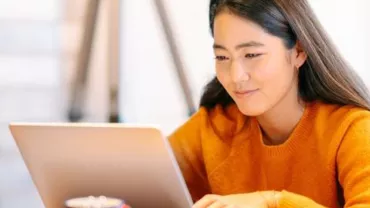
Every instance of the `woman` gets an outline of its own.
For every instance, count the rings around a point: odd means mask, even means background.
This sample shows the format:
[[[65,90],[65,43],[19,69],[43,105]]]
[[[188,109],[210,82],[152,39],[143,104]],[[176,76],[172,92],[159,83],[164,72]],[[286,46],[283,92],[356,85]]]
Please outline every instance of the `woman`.
[[[370,207],[370,101],[367,89],[339,54],[320,25],[306,0],[212,0],[210,4],[210,25],[214,41],[214,50],[216,62],[216,78],[208,84],[201,99],[201,109],[171,135],[170,141],[196,207],[313,207]]]

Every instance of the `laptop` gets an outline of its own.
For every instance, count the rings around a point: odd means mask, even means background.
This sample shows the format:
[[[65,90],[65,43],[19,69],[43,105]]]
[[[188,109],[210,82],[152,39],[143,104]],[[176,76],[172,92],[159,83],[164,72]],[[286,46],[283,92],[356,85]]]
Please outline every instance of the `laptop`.
[[[157,127],[151,126],[141,126],[125,124],[58,123],[11,123],[10,129],[36,187],[46,208],[63,208],[66,200],[73,198],[92,196],[102,196],[122,199],[133,208],[144,208],[153,207],[190,208],[193,204],[180,170],[168,141]]]

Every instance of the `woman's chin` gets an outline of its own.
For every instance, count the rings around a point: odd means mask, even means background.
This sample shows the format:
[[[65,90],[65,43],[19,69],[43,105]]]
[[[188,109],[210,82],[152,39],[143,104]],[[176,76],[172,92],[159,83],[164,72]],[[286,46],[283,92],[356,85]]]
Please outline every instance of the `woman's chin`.
[[[266,112],[266,108],[265,105],[260,105],[262,104],[256,105],[258,104],[254,105],[242,103],[236,103],[238,108],[240,112],[247,116],[249,116],[254,117],[259,116],[265,113]]]

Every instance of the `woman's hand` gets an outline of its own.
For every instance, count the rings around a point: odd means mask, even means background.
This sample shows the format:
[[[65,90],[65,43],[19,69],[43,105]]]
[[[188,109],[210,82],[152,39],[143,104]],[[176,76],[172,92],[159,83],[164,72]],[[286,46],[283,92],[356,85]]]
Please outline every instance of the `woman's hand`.
[[[279,192],[271,191],[266,191],[262,192],[257,192],[242,194],[238,194],[222,196],[218,195],[207,195],[194,204],[193,208],[272,208],[277,207],[279,195]]]

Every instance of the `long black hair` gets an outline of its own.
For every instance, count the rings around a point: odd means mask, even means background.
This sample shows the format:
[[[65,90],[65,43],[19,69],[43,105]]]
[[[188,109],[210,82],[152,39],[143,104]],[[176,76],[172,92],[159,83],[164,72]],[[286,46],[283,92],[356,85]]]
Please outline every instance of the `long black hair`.
[[[212,35],[215,16],[222,11],[226,10],[234,14],[253,22],[257,24],[270,34],[280,38],[284,41],[286,48],[291,49],[296,45],[298,40],[301,44],[303,49],[307,55],[307,61],[299,68],[298,81],[299,95],[303,101],[308,102],[318,100],[328,103],[344,105],[353,105],[370,110],[370,100],[368,90],[364,83],[345,61],[336,48],[326,33],[306,0],[210,0],[209,13],[210,28]],[[234,102],[226,91],[216,77],[206,85],[199,105],[209,109],[219,105],[226,106]]]

